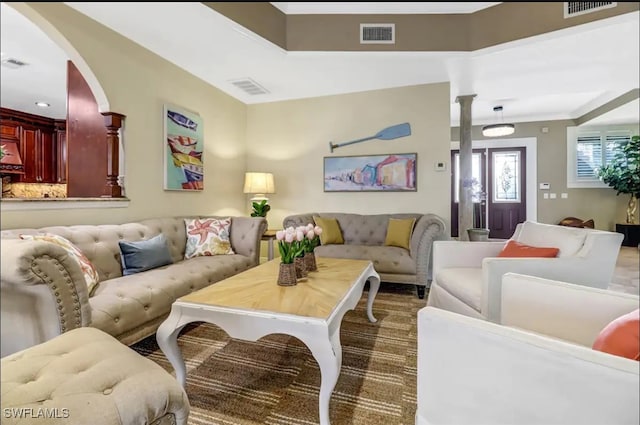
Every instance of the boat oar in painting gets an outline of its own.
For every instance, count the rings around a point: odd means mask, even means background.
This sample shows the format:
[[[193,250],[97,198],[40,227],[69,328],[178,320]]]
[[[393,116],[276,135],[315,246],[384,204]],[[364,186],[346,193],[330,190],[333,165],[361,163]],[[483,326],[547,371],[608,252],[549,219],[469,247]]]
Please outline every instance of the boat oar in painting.
[[[347,142],[335,144],[331,142],[329,143],[331,152],[336,148],[366,141],[374,139],[386,140],[390,140],[408,136],[411,135],[411,128],[409,123],[403,123],[386,128],[380,131],[373,136],[368,137]]]

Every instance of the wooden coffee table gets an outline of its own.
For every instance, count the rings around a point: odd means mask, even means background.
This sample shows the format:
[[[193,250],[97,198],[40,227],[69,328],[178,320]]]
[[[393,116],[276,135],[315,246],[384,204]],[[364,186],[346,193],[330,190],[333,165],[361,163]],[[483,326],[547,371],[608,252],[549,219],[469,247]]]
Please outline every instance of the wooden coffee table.
[[[320,425],[329,425],[329,401],[341,370],[342,354],[340,339],[340,324],[345,313],[355,308],[362,294],[365,282],[369,279],[370,285],[367,303],[367,317],[372,322],[376,321],[372,313],[372,306],[380,284],[379,276],[370,261],[326,258],[317,258],[318,271],[309,273],[309,277],[294,286],[286,287],[277,285],[279,260],[273,260],[180,298],[173,303],[170,315],[159,327],[156,337],[160,347],[176,371],[176,378],[184,388],[186,381],[186,367],[177,344],[177,335],[187,323],[202,321],[220,326],[231,338],[255,341],[264,336],[275,333],[287,334],[296,337],[307,346],[318,363],[321,374],[319,405]]]

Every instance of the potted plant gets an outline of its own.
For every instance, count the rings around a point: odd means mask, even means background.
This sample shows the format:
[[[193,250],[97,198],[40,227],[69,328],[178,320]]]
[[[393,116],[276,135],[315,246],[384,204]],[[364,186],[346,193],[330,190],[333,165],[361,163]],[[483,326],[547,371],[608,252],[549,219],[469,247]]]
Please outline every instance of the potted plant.
[[[254,201],[253,203],[252,201],[252,205],[253,211],[252,209],[251,217],[266,217],[271,208],[266,199],[259,202]]]
[[[636,214],[638,199],[640,196],[640,136],[634,135],[625,145],[621,146],[616,150],[610,163],[596,170],[596,175],[605,183],[617,191],[617,195],[622,194],[629,194],[630,198],[628,204],[626,214],[626,223],[631,224],[637,224]]]
[[[303,245],[305,266],[308,271],[317,271],[317,266],[314,251],[315,248],[320,245],[320,240],[319,236],[322,232],[322,228],[309,223],[305,229],[305,238],[302,244]]]
[[[297,284],[295,259],[304,253],[304,248],[302,244],[305,237],[304,232],[299,231],[291,226],[286,229],[276,232],[276,238],[278,242],[278,246],[281,261],[279,265],[278,284],[284,286],[292,286]]]
[[[485,229],[482,211],[483,206],[486,201],[486,194],[483,190],[482,186],[476,178],[473,178],[470,183],[464,186],[471,192],[473,204],[473,220],[475,225],[477,216],[480,227],[467,229],[467,233],[470,241],[484,241],[488,240],[490,230],[486,228]]]
[[[262,217],[266,218],[267,214],[270,210],[271,208],[266,199],[264,199],[260,201],[259,202],[255,201],[252,202],[252,208],[251,217]],[[268,220],[267,222],[267,228],[268,226]]]

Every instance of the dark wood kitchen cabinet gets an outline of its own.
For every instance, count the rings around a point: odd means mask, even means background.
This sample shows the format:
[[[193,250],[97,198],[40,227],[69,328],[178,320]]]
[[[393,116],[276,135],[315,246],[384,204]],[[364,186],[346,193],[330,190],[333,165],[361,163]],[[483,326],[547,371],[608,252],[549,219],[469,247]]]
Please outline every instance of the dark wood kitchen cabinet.
[[[48,118],[11,110],[6,108],[0,108],[0,133],[3,139],[8,139],[14,135],[19,148],[20,157],[24,166],[24,174],[16,175],[15,181],[26,183],[66,183],[66,120],[55,120]]]
[[[21,127],[20,150],[21,157],[24,165],[24,174],[20,176],[19,181],[27,183],[57,183],[57,168],[53,133],[26,125]]]
[[[54,132],[55,141],[54,145],[56,158],[55,162],[57,167],[56,172],[56,183],[67,183],[67,166],[68,162],[67,157],[67,143],[66,120],[56,120],[55,125],[55,134]]]

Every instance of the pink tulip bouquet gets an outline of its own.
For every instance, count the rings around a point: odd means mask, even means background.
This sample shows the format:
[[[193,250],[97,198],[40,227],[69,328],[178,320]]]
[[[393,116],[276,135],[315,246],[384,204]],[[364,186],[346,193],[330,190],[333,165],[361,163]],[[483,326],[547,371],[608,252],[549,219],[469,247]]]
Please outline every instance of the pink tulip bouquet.
[[[295,258],[304,254],[304,248],[302,244],[305,238],[305,232],[299,228],[288,227],[288,228],[276,232],[276,238],[278,242],[278,246],[282,263],[287,264],[293,263]]]
[[[318,226],[314,226],[314,225],[310,223],[304,228],[305,234],[305,238],[303,242],[304,252],[307,253],[313,253],[315,248],[320,245],[320,240],[319,236],[322,232],[322,228]]]

